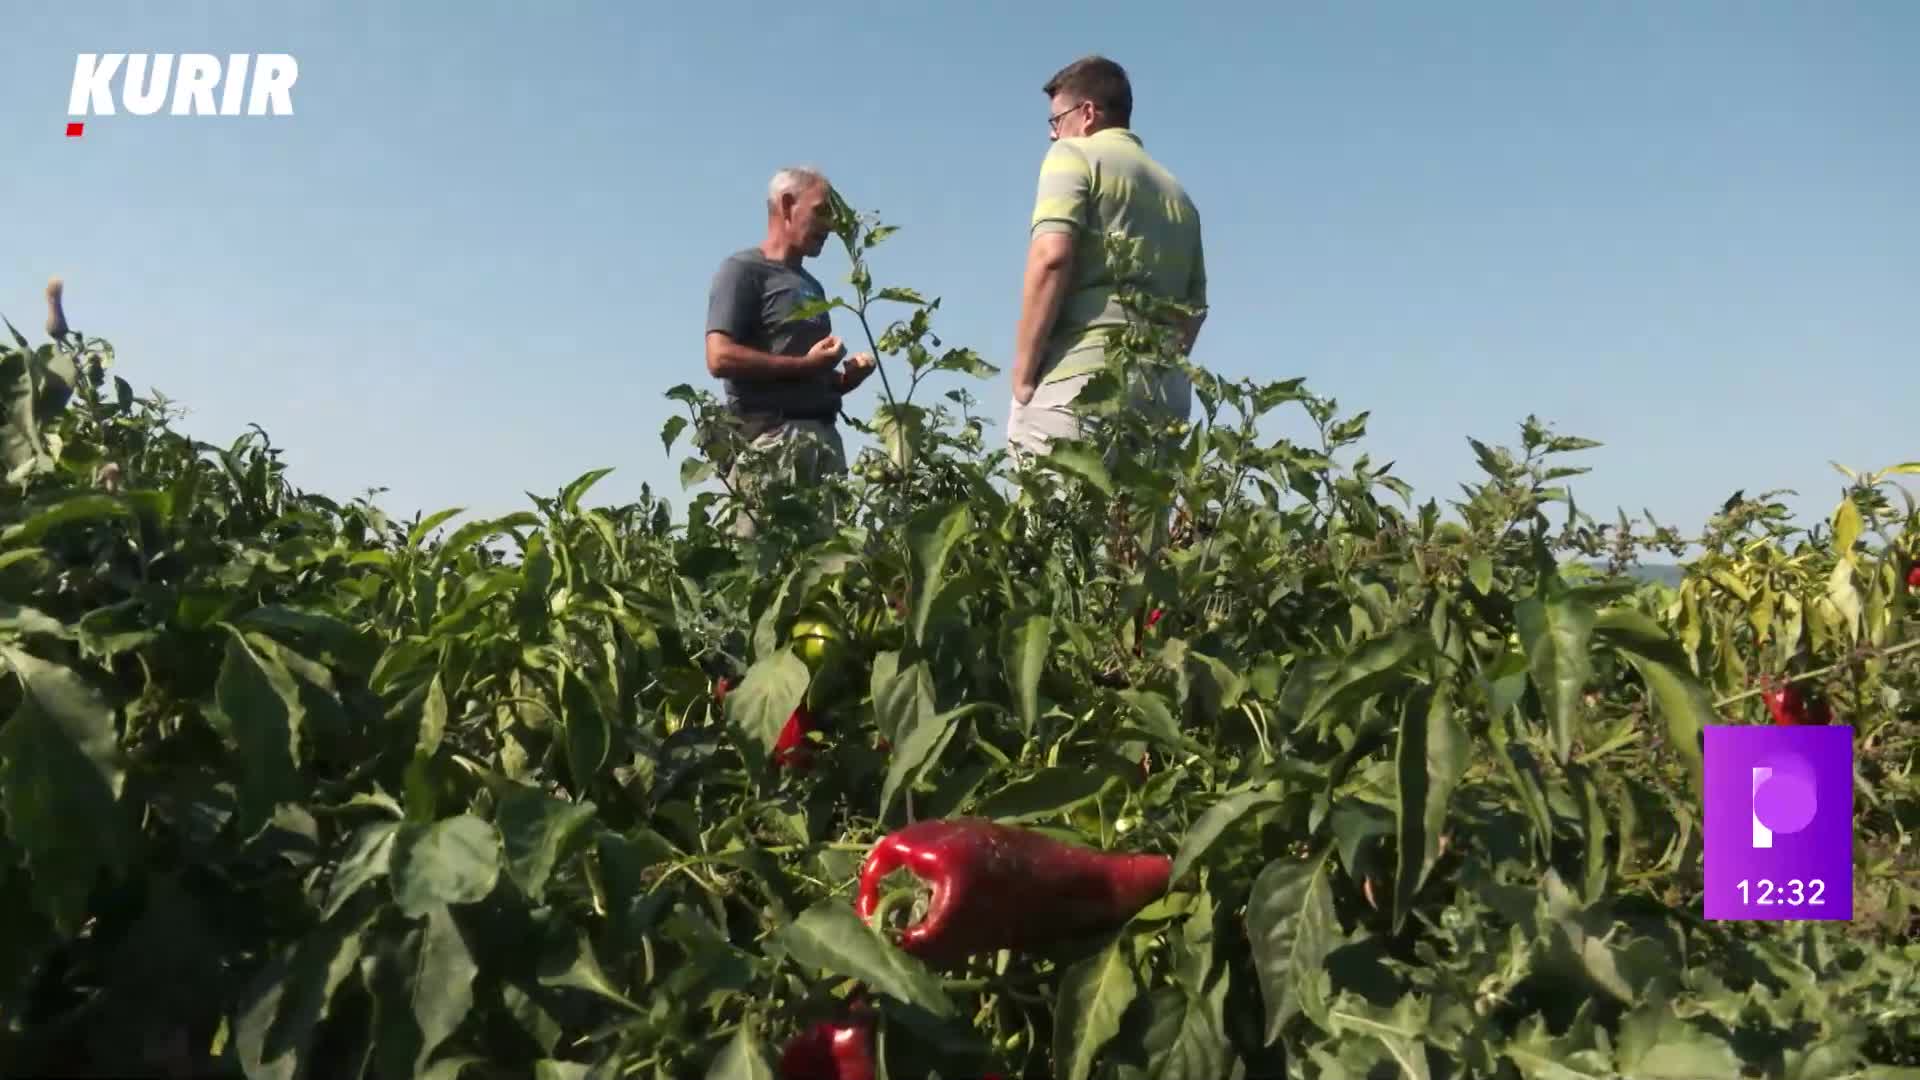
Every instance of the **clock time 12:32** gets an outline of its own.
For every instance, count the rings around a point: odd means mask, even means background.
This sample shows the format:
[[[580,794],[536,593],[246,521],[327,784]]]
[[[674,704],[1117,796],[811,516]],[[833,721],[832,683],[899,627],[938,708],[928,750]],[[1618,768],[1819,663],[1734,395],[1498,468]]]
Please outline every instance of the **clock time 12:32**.
[[[1763,905],[1779,904],[1788,906],[1821,905],[1825,888],[1824,882],[1818,879],[1807,880],[1791,879],[1778,885],[1769,879],[1741,879],[1737,886],[1740,892],[1742,903],[1757,903]]]

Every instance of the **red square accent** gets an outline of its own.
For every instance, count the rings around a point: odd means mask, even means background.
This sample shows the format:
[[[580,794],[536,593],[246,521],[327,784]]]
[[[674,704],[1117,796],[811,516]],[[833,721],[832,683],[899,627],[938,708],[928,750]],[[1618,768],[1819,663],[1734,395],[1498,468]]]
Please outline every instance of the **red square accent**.
[[[66,135],[70,138],[81,137],[83,134],[84,122],[69,122],[66,127]]]

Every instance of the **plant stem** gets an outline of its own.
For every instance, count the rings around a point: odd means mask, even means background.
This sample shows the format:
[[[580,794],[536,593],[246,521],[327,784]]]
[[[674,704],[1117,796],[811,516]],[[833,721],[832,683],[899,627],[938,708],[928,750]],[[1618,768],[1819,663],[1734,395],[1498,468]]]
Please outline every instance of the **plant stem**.
[[[1852,656],[1829,666],[1781,680],[1780,685],[1788,685],[1813,679],[1833,672],[1868,659],[1891,657],[1920,647],[1920,638],[1886,648],[1866,647],[1859,650]],[[1724,698],[1714,703],[1716,710],[1767,692],[1768,687],[1761,687]]]
[[[875,360],[875,367],[882,380],[882,385],[890,407],[897,409],[898,403],[891,389],[890,381],[881,360],[877,343],[873,335],[866,314],[864,301],[862,306],[855,309],[856,316],[869,343],[869,347]]]
[[[999,989],[1026,986],[1042,981],[1052,973],[1033,970],[1000,976],[986,976],[963,979],[949,979],[941,981],[943,988],[955,992],[977,992],[993,989]]]
[[[974,745],[983,752],[992,757],[1003,767],[1011,766],[1011,761],[1003,752],[982,737],[976,734],[973,741]]]
[[[839,842],[826,842],[828,843],[804,845],[798,844],[767,847],[760,849],[768,853],[780,854],[799,851],[848,851],[866,852],[871,845],[863,843]]]

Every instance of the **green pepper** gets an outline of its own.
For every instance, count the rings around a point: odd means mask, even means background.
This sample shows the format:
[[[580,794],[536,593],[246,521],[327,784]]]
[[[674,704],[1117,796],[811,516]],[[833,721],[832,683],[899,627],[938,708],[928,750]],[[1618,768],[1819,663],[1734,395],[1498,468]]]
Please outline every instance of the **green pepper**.
[[[1026,950],[1117,927],[1166,891],[1173,861],[1162,855],[1110,852],[1062,843],[1040,834],[976,817],[920,821],[886,836],[872,848],[861,869],[856,906],[861,918],[870,920],[879,904],[881,880],[903,867],[932,887],[926,918],[902,933],[900,948],[935,966],[948,966],[974,954],[999,950]]]
[[[794,623],[790,630],[789,639],[797,654],[812,672],[818,672],[822,665],[835,658],[843,649],[841,632],[835,624],[824,617],[814,615],[801,618]]]

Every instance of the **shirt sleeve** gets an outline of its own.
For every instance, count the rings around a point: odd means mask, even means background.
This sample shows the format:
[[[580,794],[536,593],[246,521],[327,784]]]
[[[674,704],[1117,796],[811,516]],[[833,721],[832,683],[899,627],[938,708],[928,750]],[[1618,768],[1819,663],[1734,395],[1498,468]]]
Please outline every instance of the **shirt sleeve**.
[[[717,270],[710,287],[706,332],[722,332],[737,342],[750,343],[759,340],[761,298],[757,280],[748,267],[738,260],[730,258]]]
[[[1092,180],[1091,167],[1084,154],[1064,140],[1053,144],[1041,165],[1031,230],[1034,235],[1053,232],[1070,232],[1088,227]]]

